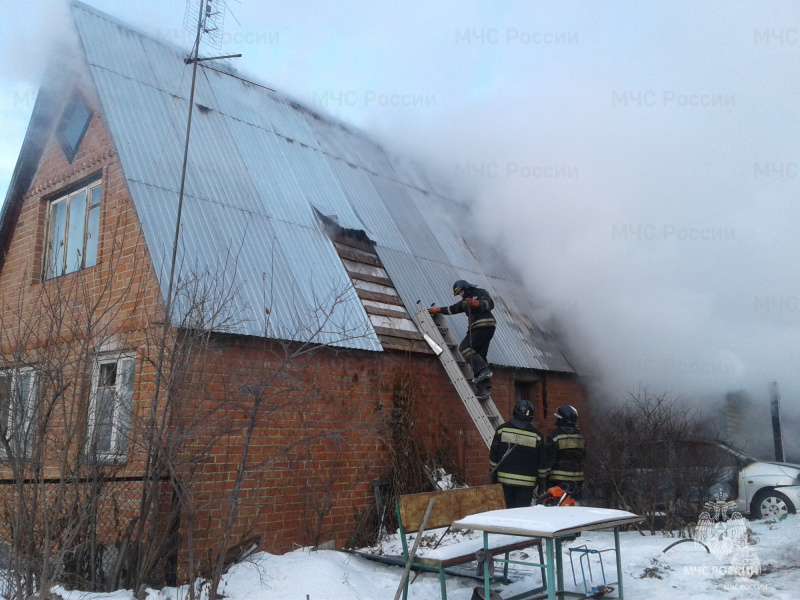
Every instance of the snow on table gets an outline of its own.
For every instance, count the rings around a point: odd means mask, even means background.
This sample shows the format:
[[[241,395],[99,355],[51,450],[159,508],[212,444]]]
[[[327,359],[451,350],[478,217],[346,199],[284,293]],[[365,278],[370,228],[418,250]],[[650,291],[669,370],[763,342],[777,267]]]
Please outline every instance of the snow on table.
[[[447,561],[454,558],[467,555],[473,555],[484,548],[484,543],[482,537],[472,539],[465,539],[453,545],[442,545],[433,549],[420,548],[417,553],[417,557],[422,559]],[[488,547],[493,548],[517,543],[532,542],[529,536],[490,535],[489,540]]]
[[[628,511],[588,507],[559,507],[533,506],[529,507],[490,511],[467,516],[453,523],[453,528],[466,529],[473,529],[498,533],[551,538],[569,534],[575,532],[614,527],[643,520],[637,515]]]

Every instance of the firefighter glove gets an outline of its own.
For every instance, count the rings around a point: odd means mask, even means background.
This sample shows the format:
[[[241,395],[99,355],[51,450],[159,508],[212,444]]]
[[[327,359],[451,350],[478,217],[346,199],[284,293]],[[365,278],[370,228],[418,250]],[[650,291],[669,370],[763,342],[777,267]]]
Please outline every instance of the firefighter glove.
[[[440,314],[441,310],[441,308],[439,307],[432,307],[428,309],[428,311],[431,315]]]
[[[469,298],[464,300],[468,306],[475,308],[480,306],[480,301],[475,299]]]

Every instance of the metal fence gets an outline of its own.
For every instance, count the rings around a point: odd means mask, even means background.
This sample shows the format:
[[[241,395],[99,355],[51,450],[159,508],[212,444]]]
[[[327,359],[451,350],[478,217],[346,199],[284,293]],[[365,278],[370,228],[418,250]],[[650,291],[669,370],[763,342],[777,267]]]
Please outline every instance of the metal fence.
[[[175,543],[161,543],[156,546],[164,555],[153,561],[156,572],[149,577],[168,582],[174,578],[177,562],[177,523],[168,482],[160,482],[158,494],[164,503],[163,518],[149,518],[140,531],[144,482],[141,478],[87,479],[80,480],[0,481],[0,596],[7,598],[26,598],[36,590],[47,560],[48,573],[55,574],[55,581],[69,588],[87,591],[108,591],[130,585],[136,577],[141,577],[139,532],[143,530],[145,539],[176,537]],[[152,528],[156,528],[156,535],[151,537]]]

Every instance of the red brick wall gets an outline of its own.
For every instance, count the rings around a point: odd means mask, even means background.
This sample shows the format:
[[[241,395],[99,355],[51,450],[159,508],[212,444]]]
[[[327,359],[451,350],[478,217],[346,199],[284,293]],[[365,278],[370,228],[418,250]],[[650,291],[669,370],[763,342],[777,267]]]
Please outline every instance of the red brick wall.
[[[546,374],[544,378],[547,394],[547,405],[548,411],[540,427],[544,432],[556,426],[554,414],[558,407],[565,405],[572,405],[579,413],[579,426],[582,422],[582,418],[586,415],[586,395],[578,377],[561,374]]]
[[[449,448],[457,462],[461,462],[468,485],[488,484],[488,450],[439,362],[431,355],[321,349],[317,352],[293,359],[289,365],[290,382],[276,381],[277,393],[266,402],[253,438],[248,466],[265,465],[252,471],[242,492],[242,518],[235,523],[232,542],[257,532],[264,535],[265,549],[279,553],[312,542],[307,531],[314,490],[319,493],[331,482],[330,510],[322,520],[320,541],[333,540],[340,547],[354,531],[361,514],[376,502],[370,481],[387,477],[391,459],[390,432],[386,429],[393,403],[393,383],[409,373],[416,385],[415,413],[417,433],[429,449]],[[213,545],[224,534],[223,499],[231,488],[247,422],[246,407],[253,404],[246,396],[233,399],[237,390],[269,377],[280,361],[264,359],[278,347],[261,341],[217,338],[190,374],[194,387],[191,395],[211,411],[224,406],[225,421],[235,429],[211,448],[212,461],[196,477],[195,485],[203,492],[197,499],[206,506],[196,517],[195,539],[203,546]],[[582,392],[572,378],[548,373],[547,380],[553,400],[582,407]],[[514,403],[513,370],[496,369],[493,397],[505,419],[509,417]],[[327,439],[308,445],[301,444],[284,455],[282,451],[305,437],[330,435],[341,430],[344,440],[338,448]],[[192,437],[202,446],[201,435]]]

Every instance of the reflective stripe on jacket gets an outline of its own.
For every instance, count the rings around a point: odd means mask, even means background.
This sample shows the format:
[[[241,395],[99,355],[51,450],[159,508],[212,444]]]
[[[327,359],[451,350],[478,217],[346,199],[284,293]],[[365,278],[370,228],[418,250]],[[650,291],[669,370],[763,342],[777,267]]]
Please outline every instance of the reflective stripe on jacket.
[[[507,485],[522,487],[536,487],[539,469],[544,455],[543,436],[531,423],[527,423],[518,419],[513,419],[498,428],[493,439],[490,451],[490,469],[494,470],[498,482]]]
[[[548,476],[551,482],[562,481],[582,482],[584,478],[583,465],[586,454],[585,439],[579,428],[575,427],[558,427],[548,435],[545,445],[546,463],[548,467],[540,474]]]

